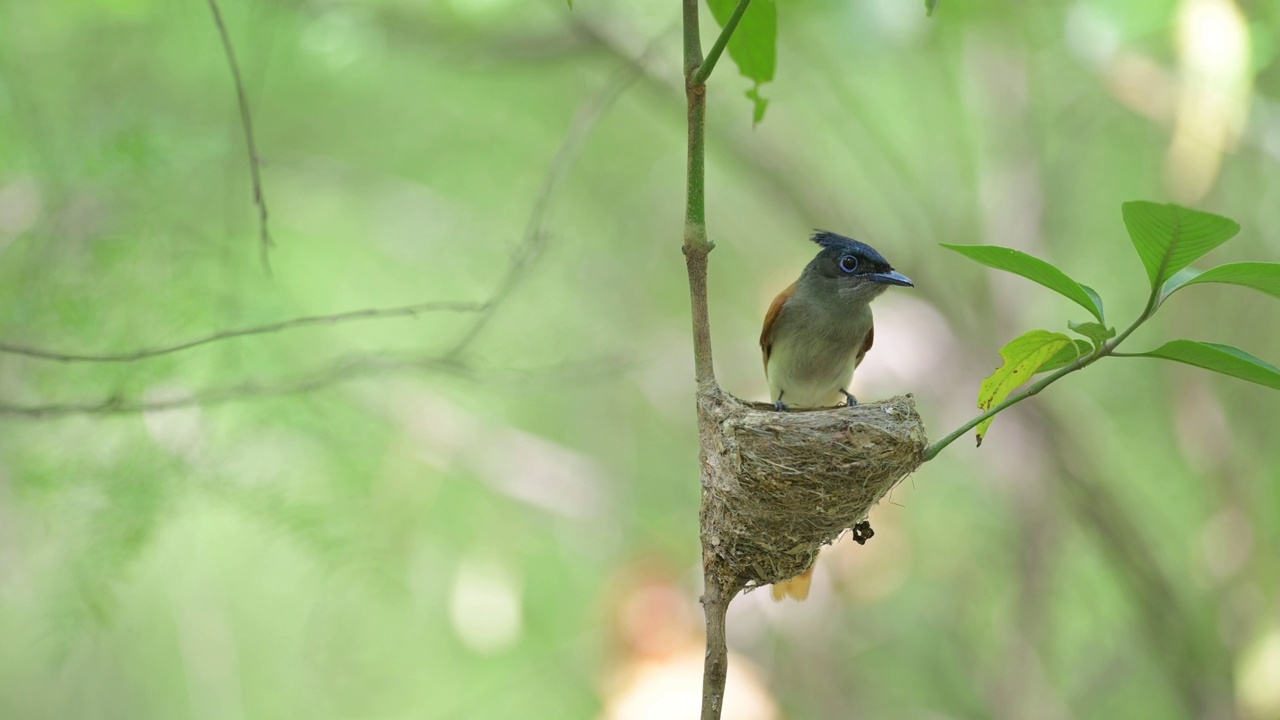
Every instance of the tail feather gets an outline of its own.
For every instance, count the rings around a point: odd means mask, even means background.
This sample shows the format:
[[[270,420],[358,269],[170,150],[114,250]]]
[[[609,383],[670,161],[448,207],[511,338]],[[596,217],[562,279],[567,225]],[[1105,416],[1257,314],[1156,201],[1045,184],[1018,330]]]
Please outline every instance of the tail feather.
[[[809,594],[814,569],[812,565],[808,570],[790,580],[779,583],[774,583],[771,587],[771,595],[774,601],[780,601],[787,597],[791,597],[797,601],[804,601]]]

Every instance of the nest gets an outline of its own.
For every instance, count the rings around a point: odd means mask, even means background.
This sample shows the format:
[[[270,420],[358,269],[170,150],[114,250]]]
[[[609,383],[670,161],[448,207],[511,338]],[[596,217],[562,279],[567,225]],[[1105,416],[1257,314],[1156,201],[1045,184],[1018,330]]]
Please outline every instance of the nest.
[[[921,464],[928,439],[911,395],[851,407],[779,413],[769,405],[744,403],[716,389],[702,396],[700,405],[703,421],[703,495],[701,525],[705,567],[710,581],[712,574],[727,589],[749,588],[791,579],[811,567],[821,546],[834,542],[845,530],[870,531],[864,523],[871,508],[892,488]]]

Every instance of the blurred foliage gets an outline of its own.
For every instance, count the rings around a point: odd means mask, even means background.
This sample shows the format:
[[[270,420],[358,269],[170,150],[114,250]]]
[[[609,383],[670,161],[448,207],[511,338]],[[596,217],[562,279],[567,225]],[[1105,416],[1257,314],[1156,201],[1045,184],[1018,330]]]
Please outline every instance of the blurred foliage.
[[[368,718],[615,717],[647,672],[697,647],[697,468],[687,290],[680,251],[685,147],[677,10],[673,3],[374,0],[222,2],[248,91],[271,214],[273,278],[263,275],[235,90],[207,3],[133,0],[0,1],[0,340],[69,352],[118,352],[293,317],[440,300],[485,302],[525,248],[531,212],[580,113],[642,66],[643,73],[591,128],[547,206],[544,230],[510,294],[454,363],[369,374],[316,391],[157,412],[0,420],[0,718]],[[767,302],[810,258],[809,229],[824,227],[870,241],[918,284],[877,302],[877,341],[852,390],[868,398],[912,391],[935,435],[971,418],[978,384],[999,362],[997,349],[1028,327],[1058,327],[1071,302],[946,252],[937,243],[1004,245],[1042,258],[1095,286],[1117,318],[1140,313],[1147,294],[1116,205],[1132,197],[1178,202],[1237,219],[1242,234],[1207,260],[1280,262],[1280,8],[1273,3],[1200,0],[942,3],[929,19],[918,1],[791,0],[778,4],[777,62],[767,119],[753,129],[740,94],[754,83],[722,68],[710,81],[708,179],[712,310],[718,377],[736,395],[766,394],[755,340]],[[979,451],[962,442],[907,481],[871,517],[877,536],[863,548],[845,540],[823,554],[809,603],[772,605],[762,592],[738,600],[729,619],[735,666],[787,717],[1280,717],[1280,456],[1275,393],[1175,363],[1138,359],[1081,372],[1011,412]],[[0,355],[0,405],[173,399],[221,387],[293,383],[348,359],[441,358],[469,333],[474,317],[448,314],[296,330],[226,341],[137,363],[72,364]],[[1128,343],[1141,350],[1178,336],[1233,345],[1276,362],[1275,298],[1216,283],[1176,294]]]

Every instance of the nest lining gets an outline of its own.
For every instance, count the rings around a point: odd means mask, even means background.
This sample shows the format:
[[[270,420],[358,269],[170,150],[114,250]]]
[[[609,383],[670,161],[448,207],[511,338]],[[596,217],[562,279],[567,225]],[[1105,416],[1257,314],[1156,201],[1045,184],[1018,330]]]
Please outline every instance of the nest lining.
[[[727,587],[746,588],[787,580],[810,568],[821,546],[830,543],[862,521],[886,493],[921,464],[928,439],[911,395],[850,407],[777,413],[770,405],[742,402],[718,390],[704,396],[700,409],[712,419],[709,436],[704,437],[705,463],[702,515],[704,563]]]

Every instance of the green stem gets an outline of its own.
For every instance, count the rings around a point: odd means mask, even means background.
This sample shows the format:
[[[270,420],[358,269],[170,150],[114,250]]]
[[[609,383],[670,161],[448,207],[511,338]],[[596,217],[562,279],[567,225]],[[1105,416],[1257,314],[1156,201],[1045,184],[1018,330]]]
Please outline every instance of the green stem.
[[[1079,358],[1069,365],[1035,383],[1020,393],[1011,396],[1003,402],[975,417],[947,436],[927,447],[922,455],[925,462],[932,459],[954,441],[983,422],[1010,407],[1037,394],[1063,377],[1084,368],[1109,355],[1126,356],[1115,352],[1115,348],[1142,324],[1152,316],[1156,310],[1159,288],[1155,288],[1152,293],[1144,310],[1134,322],[1116,337],[1105,343],[1093,354]]]
[[[701,84],[706,82],[727,45],[729,40],[750,3],[752,0],[740,0],[701,65],[697,70],[692,79],[694,83]]]

